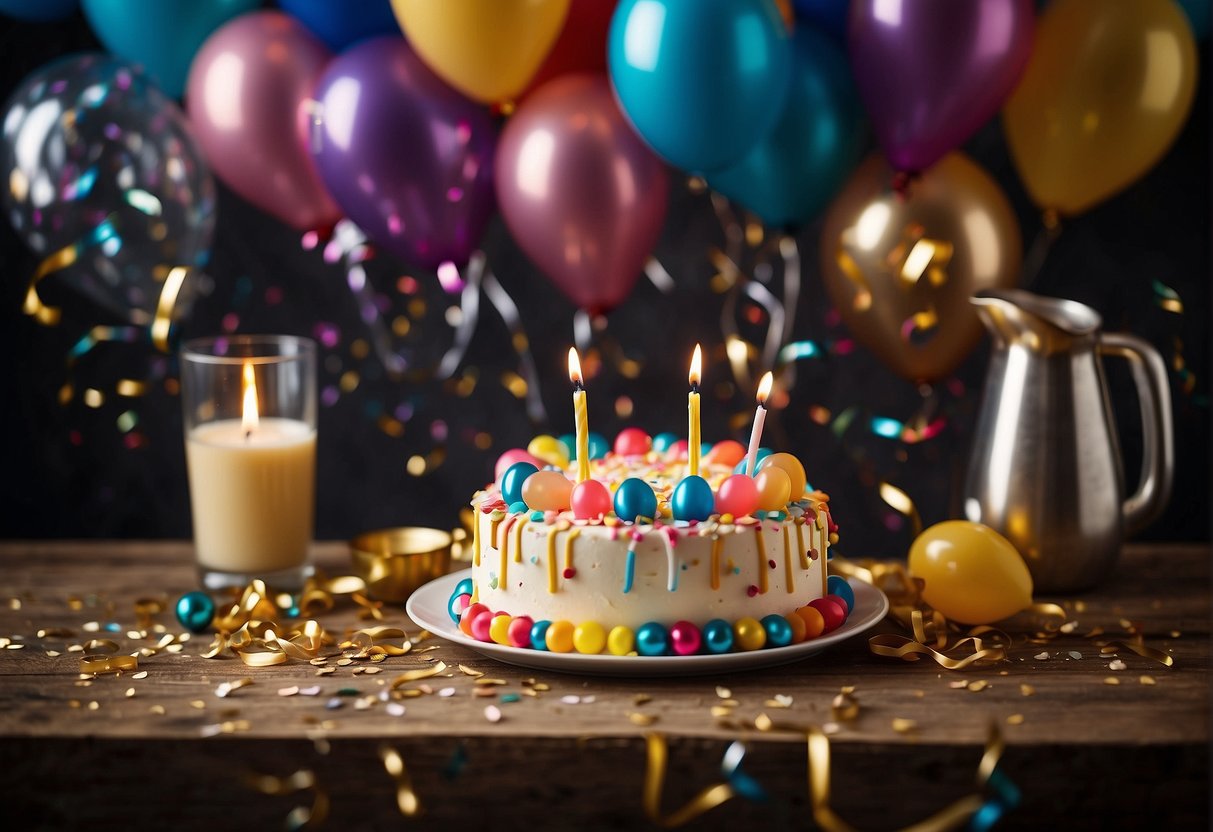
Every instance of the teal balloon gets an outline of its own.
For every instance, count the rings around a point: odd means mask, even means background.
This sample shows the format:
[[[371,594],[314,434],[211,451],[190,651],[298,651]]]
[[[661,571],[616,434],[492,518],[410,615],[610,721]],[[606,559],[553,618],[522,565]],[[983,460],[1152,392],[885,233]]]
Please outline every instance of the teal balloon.
[[[632,477],[624,480],[616,490],[613,501],[613,508],[618,518],[627,522],[634,522],[641,517],[651,519],[656,518],[657,504],[657,498],[651,486],[643,479]]]
[[[217,28],[232,18],[260,7],[260,0],[82,0],[83,11],[94,33],[108,50],[134,63],[141,64],[163,92],[172,97],[180,97],[184,90],[191,62],[204,41]]]
[[[662,432],[653,437],[653,450],[662,453],[666,452],[677,440],[678,438],[675,434],[667,432]]]
[[[28,22],[42,23],[60,20],[68,17],[74,13],[78,6],[78,0],[0,0],[0,14],[10,16]]]
[[[503,501],[509,506],[522,500],[522,486],[526,479],[539,470],[537,466],[528,462],[517,462],[512,465],[502,474],[499,484],[499,489]]]
[[[709,484],[704,478],[694,475],[689,475],[680,480],[673,490],[670,501],[671,509],[674,519],[686,521],[694,520],[705,521],[714,513],[715,497]]]
[[[671,164],[691,172],[709,172],[737,162],[777,124],[788,88],[791,61],[790,38],[773,1],[763,0],[620,0],[612,19],[607,45],[608,70],[620,106],[643,140]]]
[[[773,453],[772,449],[761,447],[756,452],[755,466],[757,472],[757,467],[763,460],[766,457]],[[745,474],[748,461],[748,456],[743,458],[735,467],[733,473],[736,474]]]
[[[575,434],[565,434],[558,437],[558,441],[565,447],[567,457],[571,460],[576,460],[576,438]]]
[[[590,432],[588,436],[588,441],[590,456],[592,460],[603,459],[609,451],[611,447],[604,436],[595,432]]]
[[[708,653],[719,654],[728,653],[732,648],[734,641],[734,630],[730,624],[722,619],[712,619],[702,629],[701,633],[704,647]]]
[[[1195,38],[1199,40],[1207,39],[1210,35],[1211,13],[1211,6],[1213,6],[1213,0],[1178,0],[1191,25]]]
[[[748,154],[731,167],[708,174],[708,185],[759,215],[766,224],[777,227],[797,226],[812,219],[828,205],[859,162],[866,143],[860,101],[846,57],[830,38],[806,26],[799,26],[794,36],[791,86],[778,123]]]

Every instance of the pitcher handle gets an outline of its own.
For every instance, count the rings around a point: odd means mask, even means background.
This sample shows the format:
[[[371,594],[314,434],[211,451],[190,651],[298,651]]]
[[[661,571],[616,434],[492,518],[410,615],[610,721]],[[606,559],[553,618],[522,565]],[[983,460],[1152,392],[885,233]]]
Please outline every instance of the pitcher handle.
[[[1128,361],[1137,390],[1141,414],[1143,441],[1143,458],[1141,474],[1136,491],[1124,501],[1122,509],[1126,535],[1131,535],[1145,526],[1160,514],[1170,497],[1174,467],[1174,443],[1169,382],[1165,365],[1159,353],[1144,339],[1125,333],[1105,333],[1100,336],[1100,354],[1123,358]]]

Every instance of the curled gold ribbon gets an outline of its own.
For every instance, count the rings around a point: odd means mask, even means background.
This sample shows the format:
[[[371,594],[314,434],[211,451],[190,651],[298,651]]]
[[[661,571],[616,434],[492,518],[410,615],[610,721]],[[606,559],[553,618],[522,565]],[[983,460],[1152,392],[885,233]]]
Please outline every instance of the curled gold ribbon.
[[[411,818],[421,815],[424,810],[420,800],[416,793],[403,758],[396,749],[390,746],[384,745],[379,748],[379,755],[388,774],[396,783],[396,800],[398,809],[403,816]]]
[[[646,815],[654,824],[667,829],[681,826],[729,800],[736,794],[731,784],[722,782],[705,788],[683,806],[667,815],[661,813],[661,801],[668,760],[668,746],[664,735],[656,732],[646,733],[647,763],[642,798],[642,804]]]
[[[85,674],[132,671],[138,669],[138,661],[136,656],[126,655],[85,655],[80,659],[79,664],[80,673]]]
[[[1142,643],[1134,641],[1126,642],[1114,641],[1108,643],[1101,649],[1101,653],[1108,655],[1121,650],[1127,650],[1145,658],[1151,659],[1169,667],[1174,665],[1174,660],[1171,655],[1163,651],[1147,646]]]

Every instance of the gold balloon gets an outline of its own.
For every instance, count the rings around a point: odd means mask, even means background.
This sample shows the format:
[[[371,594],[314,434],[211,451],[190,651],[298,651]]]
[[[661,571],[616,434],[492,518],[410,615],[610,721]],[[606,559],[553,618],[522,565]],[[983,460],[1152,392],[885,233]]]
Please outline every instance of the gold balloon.
[[[791,490],[791,481],[786,471],[779,467],[771,466],[757,473],[754,480],[758,493],[758,507],[765,511],[779,511],[785,509],[790,498]]]
[[[820,243],[823,283],[853,335],[895,372],[912,381],[935,381],[956,368],[981,337],[981,325],[968,298],[981,289],[1015,286],[1020,272],[1021,236],[1013,211],[995,180],[961,153],[952,153],[910,182],[904,194],[892,190],[893,172],[880,154],[874,154],[861,165],[832,204],[826,218]]]
[[[543,62],[563,27],[570,0],[391,0],[393,11],[411,46],[431,69],[466,96],[485,103],[509,102],[524,90]]]
[[[807,478],[805,470],[798,458],[789,453],[781,452],[769,454],[758,465],[759,472],[769,467],[777,467],[784,471],[788,477],[790,485],[789,500],[793,501],[801,499],[804,494],[807,484]]]
[[[1038,20],[1033,53],[1020,84],[1004,108],[1003,123],[1011,154],[1029,193],[1040,208],[1070,215],[1080,213],[1128,186],[1156,164],[1179,133],[1192,105],[1197,72],[1196,51],[1191,30],[1178,3],[1168,0],[1054,0]]]
[[[923,599],[950,619],[967,624],[987,624],[1016,614],[1031,604],[1033,587],[1031,576],[1022,557],[1012,544],[995,530],[981,524],[967,521],[945,521],[923,531],[912,544],[908,560],[909,573],[924,580]]]

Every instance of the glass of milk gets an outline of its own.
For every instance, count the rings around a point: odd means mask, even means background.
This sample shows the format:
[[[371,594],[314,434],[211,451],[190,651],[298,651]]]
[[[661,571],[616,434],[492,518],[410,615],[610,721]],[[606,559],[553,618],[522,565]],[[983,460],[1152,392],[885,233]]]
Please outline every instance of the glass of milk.
[[[275,589],[298,589],[312,572],[309,551],[314,529],[316,435],[317,431],[316,346],[309,338],[277,335],[231,335],[187,341],[181,352],[181,389],[184,408],[185,439],[196,558],[203,585],[209,589],[244,585],[258,577]]]

